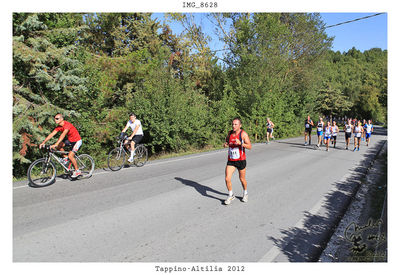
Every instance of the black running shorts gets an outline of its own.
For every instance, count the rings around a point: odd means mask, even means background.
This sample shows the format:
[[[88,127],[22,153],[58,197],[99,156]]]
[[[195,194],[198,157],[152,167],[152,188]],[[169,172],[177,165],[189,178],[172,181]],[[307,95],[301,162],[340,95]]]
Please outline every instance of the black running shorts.
[[[228,159],[227,166],[233,166],[237,168],[238,170],[242,170],[246,168],[246,160],[233,161],[229,161]]]
[[[134,137],[133,135],[132,141],[136,142],[134,143],[137,144],[143,139],[143,135],[135,135]]]

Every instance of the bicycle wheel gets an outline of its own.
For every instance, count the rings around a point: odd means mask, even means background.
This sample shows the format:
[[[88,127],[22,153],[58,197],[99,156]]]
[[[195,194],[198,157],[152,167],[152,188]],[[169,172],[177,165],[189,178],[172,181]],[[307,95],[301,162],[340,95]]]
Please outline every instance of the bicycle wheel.
[[[91,177],[95,167],[95,164],[93,159],[90,155],[86,154],[83,154],[76,157],[76,158],[79,170],[81,171],[81,178],[87,178]]]
[[[138,145],[135,149],[135,155],[134,162],[135,166],[140,167],[144,165],[147,162],[148,158],[148,153],[147,148],[143,145]]]
[[[118,148],[115,148],[109,152],[107,161],[108,165],[108,166],[112,171],[116,171],[120,170],[123,166],[125,162],[125,153],[122,149]]]
[[[46,158],[42,158],[35,161],[29,166],[27,174],[29,183],[30,185],[38,187],[42,187],[47,186],[55,182],[55,180],[57,173],[56,167],[54,163],[50,161],[46,162]]]

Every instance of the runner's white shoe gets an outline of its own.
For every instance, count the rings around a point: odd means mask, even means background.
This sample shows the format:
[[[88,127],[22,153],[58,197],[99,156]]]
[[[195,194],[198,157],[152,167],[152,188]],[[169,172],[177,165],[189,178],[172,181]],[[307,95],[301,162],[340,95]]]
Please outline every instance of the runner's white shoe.
[[[242,198],[242,202],[246,202],[244,203],[248,202],[248,194],[245,194]]]
[[[72,178],[76,178],[81,175],[81,171],[79,170],[75,170],[72,176],[70,177]]]
[[[233,194],[232,196],[228,196],[228,198],[224,201],[225,205],[229,205],[235,198],[235,197]]]

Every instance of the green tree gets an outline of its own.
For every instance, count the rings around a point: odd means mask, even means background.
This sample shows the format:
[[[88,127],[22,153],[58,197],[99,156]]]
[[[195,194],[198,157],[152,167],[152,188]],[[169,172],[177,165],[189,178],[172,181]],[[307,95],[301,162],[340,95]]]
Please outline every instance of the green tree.
[[[86,91],[86,79],[80,76],[82,64],[77,59],[77,48],[73,43],[71,38],[84,28],[79,26],[80,22],[76,17],[60,14],[54,15],[53,19],[49,21],[48,16],[41,14],[13,14],[13,139],[13,168],[16,175],[26,168],[33,154],[31,147],[38,144],[54,126],[53,117],[58,111],[68,117],[73,117],[79,115],[74,109],[73,101]],[[76,28],[65,28],[66,24],[61,24],[63,17],[71,24]],[[44,22],[54,22],[48,25]]]
[[[351,102],[351,108],[339,108],[340,115],[345,115],[353,117],[371,118],[375,121],[385,122],[387,114],[387,52],[380,49],[373,49],[363,52],[353,48],[342,54],[339,52],[330,52],[325,64],[325,70],[322,71],[324,76],[324,83],[329,84],[330,89],[341,91],[344,96]]]
[[[314,111],[315,107],[316,92],[319,87],[318,83],[322,78],[318,73],[323,64],[323,58],[331,44],[331,39],[324,33],[323,24],[318,14],[283,14],[279,13],[271,14],[259,13],[261,14],[232,14],[224,15],[232,21],[232,27],[225,39],[230,50],[227,55],[227,81],[230,87],[235,87],[234,91],[236,100],[235,105],[241,115],[247,123],[250,133],[255,139],[264,136],[266,117],[269,116],[275,122],[277,136],[285,136],[297,128],[300,129],[300,121],[304,115]]]
[[[147,49],[151,54],[155,54],[158,50],[160,41],[157,32],[160,27],[159,23],[151,18],[151,13],[94,13],[85,15],[85,21],[89,28],[82,43],[85,46],[92,52],[100,55],[105,54],[110,57],[115,57],[128,55],[130,53],[139,50]]]
[[[353,105],[349,98],[343,94],[343,92],[338,89],[332,89],[331,87],[327,87],[320,90],[317,99],[318,103],[317,110],[320,114],[327,116],[331,115],[332,116],[340,116],[345,113],[349,111]]]

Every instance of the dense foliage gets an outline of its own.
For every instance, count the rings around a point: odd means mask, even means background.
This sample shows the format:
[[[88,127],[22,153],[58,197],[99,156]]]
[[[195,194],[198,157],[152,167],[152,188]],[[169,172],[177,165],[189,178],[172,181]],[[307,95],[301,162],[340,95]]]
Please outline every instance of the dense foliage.
[[[45,13],[13,13],[13,176],[24,175],[30,162],[41,155],[35,147],[55,128],[53,116],[59,112],[77,127],[83,139],[82,151],[88,152],[100,163],[106,158],[106,154],[114,145],[115,138],[125,125],[130,112],[134,112],[142,123],[145,134],[144,141],[152,153],[173,152],[222,144],[233,117],[241,116],[244,128],[254,141],[264,139],[266,118],[270,117],[276,126],[275,137],[295,136],[302,130],[304,117],[309,114],[317,119],[317,115],[354,116],[385,122],[387,114],[387,50],[373,49],[363,52],[353,49],[343,53],[330,51],[332,39],[325,34],[323,23],[318,14],[210,14],[209,18],[219,29],[220,37],[228,47],[222,62],[215,52],[210,50],[208,37],[188,14],[171,14],[169,19],[181,23],[185,30],[180,36],[175,36],[168,25],[162,25],[146,13],[113,13],[91,14]]]

